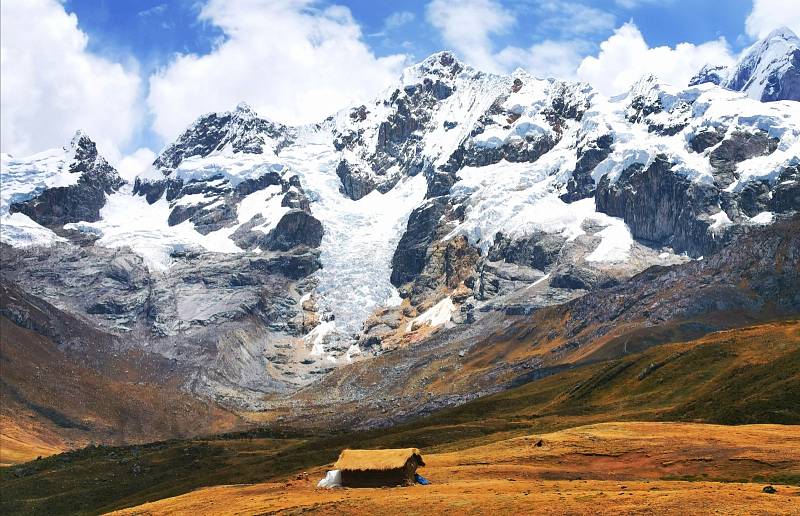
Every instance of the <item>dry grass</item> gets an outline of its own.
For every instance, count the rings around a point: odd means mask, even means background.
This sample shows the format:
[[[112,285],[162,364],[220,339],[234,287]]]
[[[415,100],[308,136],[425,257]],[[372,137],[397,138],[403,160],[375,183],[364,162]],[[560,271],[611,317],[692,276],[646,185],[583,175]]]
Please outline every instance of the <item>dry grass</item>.
[[[421,460],[421,452],[416,448],[407,448],[403,449],[385,449],[359,450],[347,449],[343,450],[334,466],[334,469],[354,471],[379,470],[389,470],[403,468],[409,459],[416,456]]]
[[[69,448],[67,443],[56,434],[48,431],[38,425],[23,420],[17,421],[8,417],[0,416],[0,466],[7,466],[32,460],[38,457],[44,457],[62,452]]]
[[[312,470],[308,479],[303,477],[285,482],[212,487],[128,509],[115,514],[255,514],[262,513],[295,514],[306,511],[321,514],[392,514],[401,506],[405,514],[515,514],[535,512],[539,514],[694,514],[698,513],[751,514],[800,514],[800,488],[778,484],[778,494],[763,494],[763,484],[715,482],[709,479],[782,471],[789,475],[800,473],[800,428],[780,425],[753,425],[734,427],[685,423],[608,423],[507,440],[457,452],[426,455],[427,466],[420,471],[433,485],[404,488],[315,490],[315,481],[325,473],[323,467]]]

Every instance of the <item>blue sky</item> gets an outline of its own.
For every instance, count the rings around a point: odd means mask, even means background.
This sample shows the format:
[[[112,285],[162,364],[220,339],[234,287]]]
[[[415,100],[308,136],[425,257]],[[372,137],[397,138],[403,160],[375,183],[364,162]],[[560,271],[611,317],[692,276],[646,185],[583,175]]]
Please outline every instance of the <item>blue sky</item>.
[[[396,1],[354,0],[4,0],[2,4],[2,129],[0,142],[3,152],[26,154],[61,145],[80,127],[93,137],[112,161],[132,169],[145,163],[194,119],[206,112],[231,109],[240,101],[248,101],[260,114],[288,123],[316,122],[333,112],[376,95],[394,82],[403,68],[441,49],[453,50],[466,63],[490,72],[507,73],[520,66],[536,76],[588,81],[603,94],[619,94],[644,73],[653,73],[667,83],[682,84],[705,63],[731,65],[742,50],[780,23],[800,32],[800,2],[781,0],[425,0]]]
[[[167,2],[159,0],[124,1],[106,0],[67,0],[64,4],[67,11],[77,15],[80,27],[90,36],[90,50],[117,58],[133,55],[148,69],[167,64],[174,53],[208,53],[224,33],[210,23],[198,21],[201,3],[195,0],[175,0]],[[631,20],[635,22],[651,46],[674,45],[683,42],[700,43],[724,36],[734,50],[739,50],[753,41],[745,33],[744,21],[752,8],[751,0],[681,0],[631,1],[631,7],[626,7],[624,2],[606,0],[582,2],[587,6],[599,9],[613,17],[614,26],[591,33],[586,38],[596,44],[606,39],[620,23]],[[378,56],[405,53],[417,60],[447,47],[437,31],[426,21],[425,8],[428,2],[420,0],[403,1],[343,0],[336,2],[317,2],[317,8],[333,4],[346,5],[363,30],[365,40]],[[541,10],[534,1],[499,1],[517,15],[517,23],[508,33],[494,38],[499,45],[528,46],[541,40],[564,37],[563,32],[547,24],[547,19],[541,17]]]

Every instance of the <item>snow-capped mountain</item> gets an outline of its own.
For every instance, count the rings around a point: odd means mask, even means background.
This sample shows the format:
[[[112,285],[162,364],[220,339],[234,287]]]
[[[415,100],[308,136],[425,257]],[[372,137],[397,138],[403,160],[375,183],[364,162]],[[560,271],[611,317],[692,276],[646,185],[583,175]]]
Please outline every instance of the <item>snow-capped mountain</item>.
[[[317,124],[289,127],[262,117],[246,105],[200,117],[130,185],[125,185],[83,134],[66,149],[20,159],[3,156],[3,229],[4,277],[103,328],[191,370],[186,388],[235,404],[260,408],[264,393],[295,389],[330,371],[337,364],[415,342],[442,327],[473,324],[493,314],[525,313],[580,296],[599,286],[610,285],[654,265],[669,265],[715,253],[735,234],[800,210],[800,109],[795,101],[759,102],[749,89],[740,93],[706,80],[682,89],[645,76],[625,94],[608,99],[586,84],[537,78],[521,70],[507,76],[481,73],[443,51],[406,70],[396,84],[372,101],[343,110]],[[772,34],[764,48],[777,48]]]
[[[760,101],[800,100],[800,38],[789,29],[785,27],[775,30],[743,52],[737,63],[731,67],[707,65],[690,81],[690,86],[707,82],[711,82],[733,90],[745,92],[750,97]]]
[[[105,204],[108,195],[118,190],[124,183],[118,173],[97,151],[95,143],[80,130],[64,148],[47,151],[20,160],[6,154],[2,155],[2,195],[0,199],[0,218],[3,228],[0,241],[14,245],[41,245],[61,240],[58,236],[46,227],[81,221],[97,221],[100,217],[100,210]]]

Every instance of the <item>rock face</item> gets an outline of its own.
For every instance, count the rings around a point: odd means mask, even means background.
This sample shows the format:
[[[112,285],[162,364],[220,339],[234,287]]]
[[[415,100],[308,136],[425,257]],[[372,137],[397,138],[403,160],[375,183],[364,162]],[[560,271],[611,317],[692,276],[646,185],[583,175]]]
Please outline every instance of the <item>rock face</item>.
[[[487,253],[487,259],[493,261],[503,260],[508,263],[512,263],[529,267],[543,271],[548,269],[552,264],[556,262],[559,254],[566,241],[561,235],[538,232],[517,240],[513,240],[499,233],[495,236],[494,244]]]
[[[294,362],[292,338],[304,334],[304,313],[298,300],[313,288],[313,282],[304,279],[320,267],[319,254],[312,250],[271,253],[267,251],[256,256],[200,254],[187,257],[164,274],[151,272],[143,260],[131,250],[110,250],[99,247],[82,248],[61,244],[32,255],[26,251],[2,246],[3,280],[24,286],[25,290],[43,298],[56,300],[59,306],[71,313],[81,314],[95,326],[130,343],[146,343],[147,350],[164,356],[190,375],[193,389],[239,407],[257,407],[261,393],[296,387],[300,375],[309,374],[315,366],[304,366]],[[272,374],[263,374],[272,368]]]
[[[779,141],[777,138],[771,138],[763,132],[749,133],[735,130],[730,137],[724,139],[709,154],[709,162],[715,170],[715,182],[719,187],[724,188],[737,180],[736,165],[741,162],[754,157],[769,155],[777,149]]]
[[[71,162],[68,166],[68,173],[78,175],[77,183],[69,186],[48,188],[31,199],[11,204],[9,211],[23,213],[45,227],[62,226],[68,223],[82,221],[97,221],[100,217],[100,209],[105,205],[107,196],[120,188],[125,183],[116,171],[97,151],[96,144],[82,132],[77,132],[66,151],[71,155]]]
[[[689,252],[695,255],[702,255],[718,247],[713,235],[707,231],[710,224],[707,217],[714,212],[719,203],[719,195],[717,190],[705,184],[696,184],[671,172],[671,163],[663,156],[658,158],[648,167],[633,165],[627,168],[615,183],[611,183],[606,175],[599,182],[595,199],[597,210],[625,220],[634,236],[647,241],[670,246],[678,252]],[[702,217],[706,214],[706,222]]]
[[[292,209],[281,218],[276,226],[267,236],[262,244],[263,249],[275,251],[287,251],[297,246],[306,246],[314,248],[319,246],[323,236],[323,228],[321,222],[302,209]]]
[[[262,154],[269,148],[279,148],[291,142],[292,136],[285,126],[257,116],[247,104],[241,102],[233,112],[213,113],[201,117],[174,142],[162,151],[153,163],[154,167],[166,175],[179,166],[185,159],[195,157],[205,157],[216,151],[220,151],[229,145],[233,153]]]
[[[400,286],[416,278],[422,271],[426,263],[428,248],[435,239],[440,222],[448,207],[447,200],[443,198],[436,198],[426,202],[423,206],[415,209],[410,215],[406,229],[397,246],[392,261],[392,270],[391,281],[393,285]]]
[[[571,202],[590,197],[594,194],[595,186],[591,173],[601,162],[607,158],[610,153],[614,135],[606,134],[577,149],[577,160],[572,176],[568,181],[566,187],[568,193],[562,194],[561,199],[567,202]]]

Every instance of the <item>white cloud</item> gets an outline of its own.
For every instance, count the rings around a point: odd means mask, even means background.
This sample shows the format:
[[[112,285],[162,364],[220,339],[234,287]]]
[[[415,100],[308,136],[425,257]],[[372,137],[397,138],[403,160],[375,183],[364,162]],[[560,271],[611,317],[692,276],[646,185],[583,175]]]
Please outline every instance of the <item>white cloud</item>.
[[[395,29],[399,27],[403,26],[414,21],[415,17],[414,12],[404,11],[399,11],[391,14],[385,19],[384,24],[384,29]]]
[[[556,31],[565,36],[582,36],[600,33],[609,32],[615,27],[615,17],[606,11],[582,4],[560,0],[539,0],[536,6],[536,13],[539,19],[538,29],[548,32]]]
[[[145,170],[156,159],[156,155],[150,148],[140,148],[132,153],[123,157],[115,163],[115,167],[119,173],[121,177],[127,181],[132,182],[136,176]]]
[[[800,36],[800,2],[793,0],[754,0],[753,5],[753,9],[746,20],[746,31],[748,35],[754,38],[762,38],[769,34],[772,30],[783,26],[787,27]]]
[[[2,36],[0,47],[0,102],[2,114],[0,121],[1,149],[19,156],[66,144],[77,129],[82,128],[98,143],[102,152],[113,158],[118,148],[129,141],[140,120],[137,108],[140,81],[136,72],[86,51],[88,36],[78,28],[76,16],[66,13],[62,5],[54,0],[3,0],[0,9],[0,32]]]
[[[154,131],[169,141],[202,112],[230,110],[240,101],[246,101],[261,114],[285,123],[315,122],[350,103],[376,94],[397,78],[406,59],[402,54],[377,58],[362,40],[361,30],[346,7],[332,6],[317,10],[311,1],[240,0],[236,1],[211,0],[202,10],[200,18],[221,28],[226,37],[210,54],[200,56],[192,54],[179,55],[167,66],[151,77],[148,104],[154,118]]]
[[[545,40],[526,49],[509,46],[500,51],[495,58],[508,70],[520,67],[537,77],[555,77],[561,79],[575,79],[576,70],[587,50],[586,44],[581,41],[557,41]]]
[[[592,84],[597,89],[607,95],[617,94],[625,91],[644,74],[653,74],[662,81],[676,85],[685,85],[694,74],[705,64],[730,65],[735,61],[724,38],[697,45],[689,43],[680,43],[673,48],[666,46],[650,48],[634,23],[628,22],[615,31],[613,35],[600,44],[600,53],[596,56],[588,56],[581,63],[577,71],[577,77]]]
[[[495,0],[468,0],[464,1],[434,0],[427,5],[426,16],[429,23],[439,30],[445,44],[456,51],[465,62],[481,70],[506,74],[519,66],[538,77],[574,78],[577,67],[592,45],[583,38],[588,35],[613,29],[615,17],[607,12],[578,3],[559,0],[538,0],[529,6],[538,21],[534,28],[536,32],[559,33],[564,40],[545,39],[526,48],[510,45],[495,52],[492,38],[506,33],[517,23],[514,14]]]
[[[455,50],[467,63],[479,69],[492,72],[503,71],[493,52],[491,36],[506,33],[515,23],[515,17],[499,3],[493,0],[432,0],[426,8],[426,17],[430,24],[439,30],[445,43]]]

